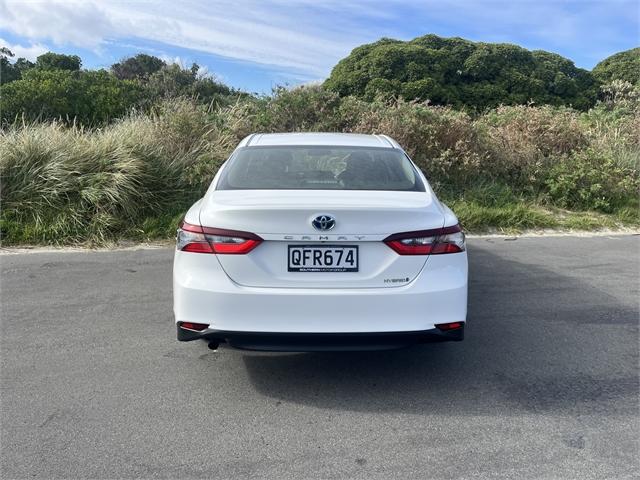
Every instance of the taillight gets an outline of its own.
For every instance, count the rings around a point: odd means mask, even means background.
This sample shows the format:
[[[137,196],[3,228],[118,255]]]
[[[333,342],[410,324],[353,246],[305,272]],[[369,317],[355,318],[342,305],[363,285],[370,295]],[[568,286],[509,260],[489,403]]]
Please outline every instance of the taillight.
[[[458,224],[453,226],[436,229],[401,233],[392,235],[386,238],[384,242],[400,255],[422,255],[439,254],[458,253],[466,250],[465,241],[465,236]]]
[[[177,249],[183,251],[195,253],[240,254],[247,254],[262,242],[261,238],[253,233],[207,227],[181,222],[180,226],[177,232]]]

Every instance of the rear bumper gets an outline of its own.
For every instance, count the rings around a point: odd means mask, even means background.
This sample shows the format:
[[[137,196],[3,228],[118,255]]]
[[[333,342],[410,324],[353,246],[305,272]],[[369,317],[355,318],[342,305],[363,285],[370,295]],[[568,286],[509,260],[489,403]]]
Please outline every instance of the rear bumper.
[[[203,340],[216,344],[225,343],[234,348],[249,350],[302,352],[315,351],[341,351],[394,349],[416,344],[449,341],[461,341],[464,337],[464,325],[454,330],[443,331],[437,328],[421,331],[392,332],[348,333],[293,333],[223,331],[210,329],[200,332],[185,329],[177,325],[177,338],[181,341]]]
[[[437,324],[466,321],[467,309],[467,252],[452,254],[430,256],[422,270],[414,280],[402,286],[385,288],[270,288],[241,286],[231,280],[222,269],[215,255],[176,252],[174,264],[174,313],[176,322],[190,322],[208,325],[210,331],[229,332],[300,334],[359,334],[404,332],[410,335],[433,330]]]

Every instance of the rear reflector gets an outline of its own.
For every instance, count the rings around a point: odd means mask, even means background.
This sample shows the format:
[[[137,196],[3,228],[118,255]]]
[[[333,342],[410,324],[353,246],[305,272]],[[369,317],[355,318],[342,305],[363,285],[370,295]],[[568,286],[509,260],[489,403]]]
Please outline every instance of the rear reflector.
[[[435,325],[435,327],[441,330],[445,331],[458,329],[463,327],[464,323],[462,322],[452,322],[454,323],[449,323],[439,324]]]
[[[262,238],[252,233],[248,232],[221,229],[189,224],[182,221],[177,233],[177,249],[183,251],[195,253],[238,254],[247,254],[262,242]]]
[[[202,331],[208,328],[210,326],[206,324],[195,323],[189,322],[180,322],[178,323],[181,328],[196,331]]]
[[[466,249],[465,240],[465,236],[459,225],[457,225],[437,229],[407,232],[392,235],[383,240],[386,244],[400,255],[421,255],[440,254],[457,253],[462,252]]]
[[[246,254],[255,248],[260,242],[259,240],[240,238],[242,237],[231,237],[217,236],[213,238],[206,236],[215,253],[222,254]]]
[[[214,253],[213,249],[209,243],[205,241],[191,241],[185,244],[183,248],[180,249],[183,251],[195,253]],[[191,240],[196,240],[195,238]]]

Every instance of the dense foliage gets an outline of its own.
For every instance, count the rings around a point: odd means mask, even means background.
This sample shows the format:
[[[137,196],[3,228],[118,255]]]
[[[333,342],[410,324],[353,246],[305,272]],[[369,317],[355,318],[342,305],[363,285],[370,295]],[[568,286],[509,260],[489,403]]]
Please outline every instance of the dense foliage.
[[[104,70],[90,71],[47,70],[32,68],[22,73],[20,79],[2,86],[0,104],[3,122],[8,123],[17,119],[29,121],[61,118],[70,122],[76,120],[83,124],[98,124],[123,116],[131,107],[139,102],[143,93],[140,85],[130,81],[120,81]]]
[[[140,54],[125,59],[120,62],[116,63],[111,66],[112,73],[120,80],[148,80],[151,75],[163,68],[166,64],[164,61],[156,57],[145,54]]]
[[[14,54],[4,47],[0,52],[0,121],[4,126],[17,120],[25,121],[60,120],[67,122],[78,122],[84,125],[97,126],[122,117],[132,109],[147,111],[164,99],[179,96],[192,97],[205,104],[226,104],[232,102],[239,94],[210,76],[200,75],[198,65],[194,64],[188,69],[175,64],[168,64],[159,58],[141,54],[124,60],[113,65],[110,70],[82,70],[79,56],[48,53],[42,55],[33,63],[21,58],[12,63],[10,59]]]
[[[352,95],[372,101],[378,95],[401,96],[407,99],[429,100],[433,104],[460,107],[464,106],[482,110],[503,104],[508,105],[533,103],[572,106],[579,109],[586,109],[595,103],[599,85],[588,71],[577,68],[571,61],[556,54],[543,51],[529,51],[521,47],[509,44],[477,43],[459,38],[442,38],[435,35],[426,35],[407,42],[389,39],[383,39],[371,44],[359,46],[336,65],[325,84],[327,88],[345,96]]]
[[[146,239],[173,236],[177,220],[194,200],[201,196],[219,167],[242,137],[254,132],[329,131],[388,134],[400,142],[427,176],[440,197],[453,207],[468,230],[556,227],[583,228],[640,224],[638,190],[640,186],[640,86],[618,79],[600,87],[595,105],[585,111],[562,105],[532,104],[511,89],[493,109],[494,96],[474,95],[473,87],[489,89],[490,80],[474,84],[446,83],[449,73],[444,61],[432,63],[442,69],[439,86],[446,90],[443,103],[466,91],[464,100],[451,100],[451,105],[434,105],[433,100],[409,100],[391,90],[387,96],[365,84],[363,93],[316,86],[275,89],[271,96],[255,97],[235,91],[199,73],[199,67],[184,68],[144,54],[123,60],[107,70],[83,70],[79,57],[46,54],[33,63],[23,59],[11,60],[11,51],[0,50],[2,128],[0,132],[0,235],[4,244],[39,243],[107,242],[123,238]],[[500,45],[494,73],[516,72],[529,55],[562,64],[557,56]],[[443,45],[458,45],[460,55],[481,45],[459,40],[441,40]],[[464,63],[470,68],[476,60],[482,65],[482,54],[468,54]],[[514,67],[500,60],[510,50]],[[418,66],[406,66],[407,72],[420,72]],[[395,48],[403,42],[381,41]],[[359,78],[358,65],[354,65],[353,78]]]
[[[37,59],[35,67],[45,70],[63,70],[76,71],[80,70],[81,64],[81,60],[79,56],[75,55],[58,54],[53,52],[47,52],[47,53],[40,55]]]
[[[169,99],[151,113],[134,113],[101,129],[89,129],[52,122],[6,128],[0,137],[0,175],[2,179],[2,210],[0,225],[5,243],[56,243],[86,241],[102,242],[124,237],[143,239],[172,236],[178,218],[193,201],[202,195],[218,168],[241,138],[253,131],[336,131],[389,134],[400,142],[425,173],[440,196],[456,210],[466,228],[480,231],[490,227],[513,229],[562,226],[584,228],[621,223],[638,224],[638,189],[640,185],[640,102],[636,91],[621,83],[622,90],[585,113],[564,107],[503,106],[476,117],[452,108],[399,100],[366,102],[354,97],[342,97],[319,86],[279,90],[265,99],[244,98],[230,106],[212,109],[187,99]],[[597,214],[552,214],[554,208],[601,212],[613,215],[598,219]]]
[[[640,47],[617,53],[605,59],[596,65],[592,72],[595,77],[602,82],[609,83],[614,80],[620,80],[628,82],[635,85],[640,85]]]

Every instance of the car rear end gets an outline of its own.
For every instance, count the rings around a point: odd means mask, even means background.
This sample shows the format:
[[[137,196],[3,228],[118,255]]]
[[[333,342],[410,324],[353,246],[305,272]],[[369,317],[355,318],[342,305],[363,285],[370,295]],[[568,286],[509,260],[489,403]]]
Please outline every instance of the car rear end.
[[[239,348],[294,351],[387,348],[421,342],[463,339],[467,294],[467,261],[464,237],[453,214],[439,202],[424,179],[402,151],[392,146],[359,149],[354,146],[324,146],[299,145],[265,149],[244,147],[221,171],[204,198],[190,209],[179,229],[174,265],[174,308],[179,340],[206,339],[214,347],[222,341]],[[273,185],[268,177],[249,182],[243,176],[256,177],[256,164],[274,156],[285,165],[272,165],[262,173],[275,170]],[[406,177],[402,182],[390,181],[391,189],[373,189],[394,178],[394,172],[385,172],[385,167],[402,161]],[[352,168],[373,170],[369,179],[343,175],[353,160]],[[382,176],[385,181],[379,185],[375,178]]]

